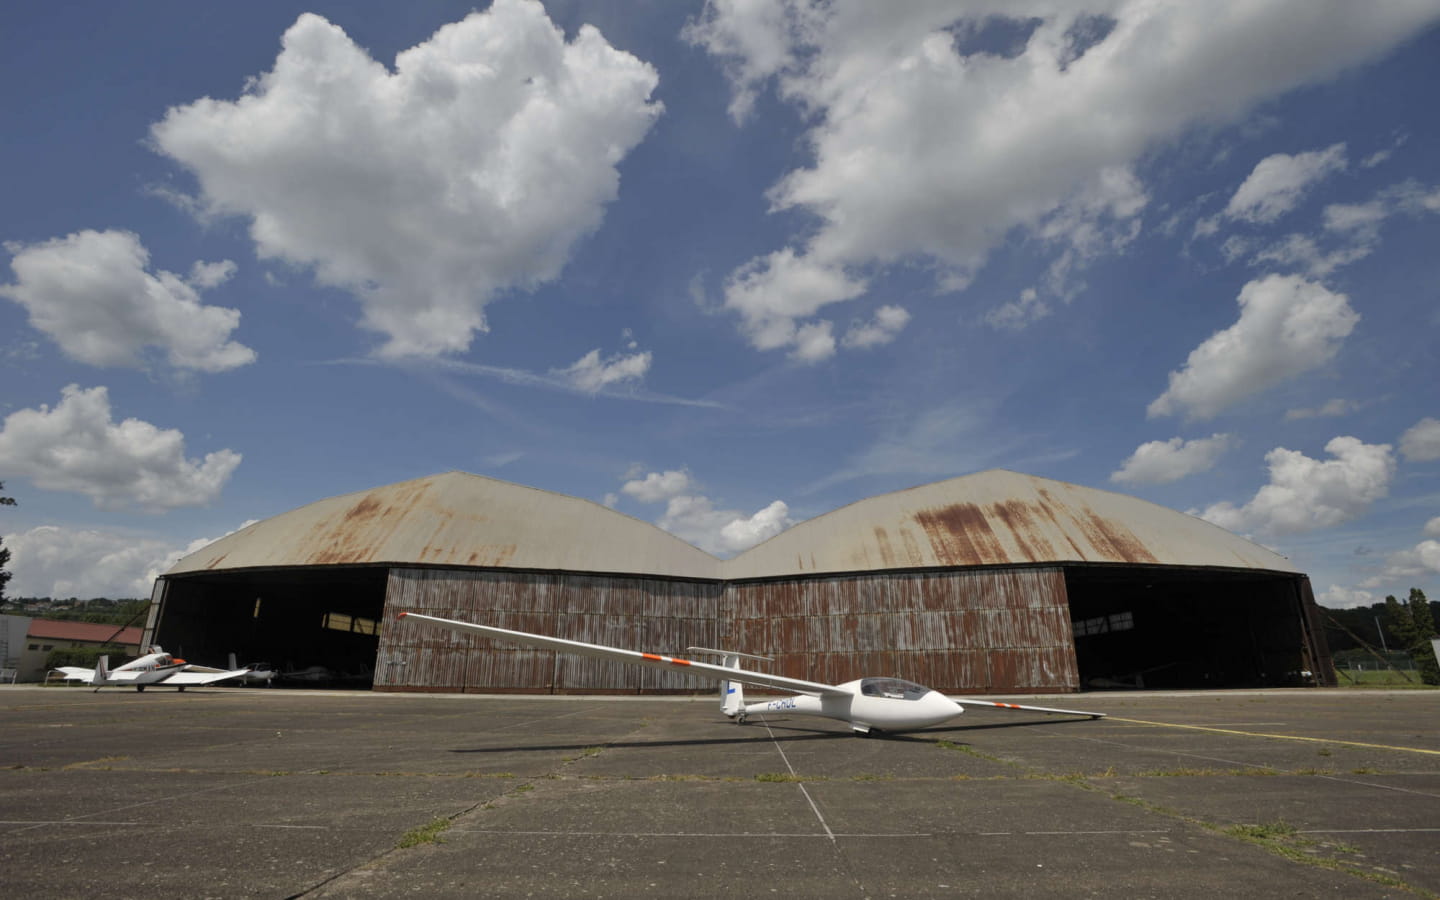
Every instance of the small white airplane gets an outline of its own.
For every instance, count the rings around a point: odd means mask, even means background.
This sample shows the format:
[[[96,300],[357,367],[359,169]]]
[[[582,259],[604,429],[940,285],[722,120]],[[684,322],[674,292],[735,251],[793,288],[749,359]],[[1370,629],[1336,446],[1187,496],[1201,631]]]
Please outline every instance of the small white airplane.
[[[275,680],[279,674],[279,670],[269,663],[263,662],[255,662],[243,667],[247,673],[239,678],[240,684],[249,685],[273,686]],[[228,665],[231,670],[236,670],[241,668],[238,663],[236,654],[232,652],[228,656]]]
[[[718,655],[723,659],[719,665],[527,633],[402,611],[399,618],[432,626],[571,653],[609,659],[655,668],[683,667],[689,675],[721,681],[721,712],[742,725],[748,716],[769,713],[826,717],[845,722],[858,734],[910,731],[937,725],[961,715],[967,706],[986,707],[1101,718],[1106,714],[960,698],[953,699],[918,684],[896,678],[868,677],[835,686],[741,669],[740,659],[764,660],[769,658],[731,651],[691,647],[688,652]],[[743,699],[744,684],[796,692],[794,696],[748,704]]]
[[[175,686],[182,692],[187,686],[205,685],[244,675],[250,671],[244,668],[228,670],[190,664],[183,659],[174,658],[157,645],[150,648],[150,653],[110,670],[108,666],[108,656],[101,656],[95,670],[79,667],[60,667],[55,670],[63,673],[66,681],[81,681],[95,686],[96,691],[105,686],[134,686],[138,692],[152,685]]]

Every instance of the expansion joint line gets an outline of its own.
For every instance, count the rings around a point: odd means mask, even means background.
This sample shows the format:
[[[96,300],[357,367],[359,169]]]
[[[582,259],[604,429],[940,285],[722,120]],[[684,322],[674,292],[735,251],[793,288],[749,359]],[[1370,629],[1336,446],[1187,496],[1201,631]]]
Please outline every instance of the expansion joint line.
[[[1160,727],[1193,730],[1223,734],[1305,742],[1412,753],[1434,756],[1440,756],[1440,750],[1399,746],[1296,735],[1251,732],[1247,731],[1206,726],[1172,723],[1124,718],[1110,716],[1109,721]]]
[[[832,830],[802,781],[795,782],[811,808],[829,840],[834,844],[836,839]],[[780,743],[769,726],[768,722],[761,716],[761,722],[765,725],[767,732],[780,755],[790,775],[795,777],[798,773],[794,769]]]

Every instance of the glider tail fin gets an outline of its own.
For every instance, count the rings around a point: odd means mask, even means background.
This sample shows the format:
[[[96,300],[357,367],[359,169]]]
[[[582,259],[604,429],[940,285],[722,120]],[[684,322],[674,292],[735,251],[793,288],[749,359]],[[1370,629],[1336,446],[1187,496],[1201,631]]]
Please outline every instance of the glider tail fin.
[[[744,708],[743,684],[736,681],[726,680],[721,683],[721,712],[728,717],[733,718]],[[723,665],[727,668],[738,669],[740,662],[739,654],[726,653],[723,658]]]
[[[97,687],[102,686],[108,682],[108,655],[103,655],[98,658],[93,678],[91,684]]]
[[[744,702],[743,683],[727,679],[720,684],[721,713],[730,718],[743,717]],[[770,657],[761,656],[734,651],[695,647],[689,647],[687,652],[709,654],[721,657],[723,667],[738,670],[742,659],[749,659],[765,661],[771,661]]]

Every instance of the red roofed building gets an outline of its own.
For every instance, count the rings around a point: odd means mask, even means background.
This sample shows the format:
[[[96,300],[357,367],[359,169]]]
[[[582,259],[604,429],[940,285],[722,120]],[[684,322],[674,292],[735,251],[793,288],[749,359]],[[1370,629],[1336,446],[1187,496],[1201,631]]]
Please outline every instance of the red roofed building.
[[[114,649],[111,665],[139,655],[143,632],[139,627],[118,628],[112,624],[40,619],[33,619],[30,624],[24,649],[20,655],[18,681],[43,681],[46,675],[46,660],[52,650],[107,646]]]

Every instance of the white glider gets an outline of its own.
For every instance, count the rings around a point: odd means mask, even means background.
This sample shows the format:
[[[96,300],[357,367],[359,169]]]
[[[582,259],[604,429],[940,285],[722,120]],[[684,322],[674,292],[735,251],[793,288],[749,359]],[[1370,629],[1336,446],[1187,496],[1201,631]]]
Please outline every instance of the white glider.
[[[182,692],[187,686],[205,685],[245,675],[251,670],[244,668],[228,670],[190,664],[183,659],[174,658],[157,645],[150,648],[150,653],[110,670],[108,666],[108,656],[101,656],[95,669],[79,667],[60,667],[54,670],[64,673],[65,679],[81,681],[95,686],[96,690],[104,686],[134,686],[138,692],[151,685],[175,686]]]
[[[965,705],[1101,718],[1106,714],[960,698],[953,699],[918,684],[894,678],[863,678],[836,686],[738,668],[742,659],[768,659],[732,651],[692,647],[688,651],[721,656],[720,665],[533,634],[403,611],[398,617],[430,626],[472,633],[507,641],[656,668],[683,667],[688,674],[721,682],[721,713],[743,724],[748,716],[767,713],[818,716],[846,722],[857,733],[908,731],[937,725],[963,714]],[[794,692],[795,696],[746,704],[743,695],[744,684]]]

